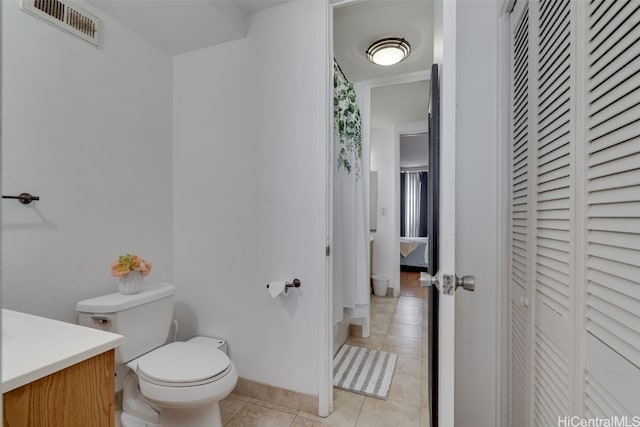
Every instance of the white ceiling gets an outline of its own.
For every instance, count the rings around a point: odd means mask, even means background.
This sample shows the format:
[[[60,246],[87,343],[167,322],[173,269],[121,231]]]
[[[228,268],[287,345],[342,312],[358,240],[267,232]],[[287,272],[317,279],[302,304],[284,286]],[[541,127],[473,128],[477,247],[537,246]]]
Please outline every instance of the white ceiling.
[[[410,123],[428,120],[429,81],[424,81],[387,86],[378,87],[371,89],[371,111],[370,115],[371,125],[372,129],[390,127],[404,123]]]
[[[290,0],[164,0],[160,1],[146,0],[87,0],[91,5],[137,33],[145,39],[170,55],[175,55],[217,44],[246,37],[250,14],[284,3]]]
[[[259,11],[292,1],[293,0],[235,0],[235,2],[247,15],[251,15]]]
[[[349,80],[353,82],[394,75],[426,70],[431,66],[433,55],[432,0],[366,0],[335,8],[334,21],[334,54]],[[201,48],[245,37],[248,29],[249,17],[257,12],[292,0],[86,0],[94,7],[132,30],[170,55],[175,55]],[[380,38],[389,36],[402,36],[408,40],[412,48],[410,56],[399,64],[387,67],[371,64],[366,58],[365,51],[369,45]]]
[[[433,2],[426,0],[385,0],[383,1],[362,1],[334,9],[334,55],[349,81],[356,82],[414,72],[429,70],[433,61]],[[411,52],[408,58],[398,64],[386,67],[373,64],[366,57],[366,50],[374,42],[379,39],[392,36],[405,38],[411,46]]]
[[[430,68],[433,56],[432,2],[428,0],[365,0],[334,9],[334,44],[335,56],[350,81],[355,82],[425,70]],[[285,3],[289,0],[89,0],[91,5],[122,24],[170,55],[174,55],[245,37],[247,32],[251,14]],[[426,120],[428,93],[428,82],[376,88],[372,92],[372,128],[385,127],[400,123]],[[411,43],[412,52],[406,60],[393,66],[383,67],[370,63],[366,58],[365,49],[377,39],[390,36],[403,36]]]

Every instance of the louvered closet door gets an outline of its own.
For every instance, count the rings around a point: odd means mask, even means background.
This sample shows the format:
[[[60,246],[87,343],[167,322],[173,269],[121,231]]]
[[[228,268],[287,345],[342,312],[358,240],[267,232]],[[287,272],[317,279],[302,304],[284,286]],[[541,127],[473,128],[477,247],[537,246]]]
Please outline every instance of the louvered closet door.
[[[569,1],[546,0],[532,3],[536,7],[537,47],[536,72],[537,95],[536,126],[536,155],[535,264],[535,309],[533,363],[534,370],[533,415],[535,426],[550,426],[557,425],[558,416],[572,414],[571,384],[573,378],[571,367],[574,356],[575,254],[575,166],[574,162],[575,128],[574,117],[575,48],[572,44],[572,5]]]
[[[529,27],[530,23],[528,2],[519,2],[510,17],[511,45],[511,187],[510,255],[509,271],[510,279],[510,358],[509,383],[510,394],[509,415],[509,425],[520,427],[529,425],[530,353],[530,338],[531,334],[529,300],[531,293],[531,283],[529,269],[531,236],[530,217],[528,212],[530,207],[530,177],[529,147],[531,138],[529,129],[530,105],[529,99],[530,83]]]
[[[588,3],[587,54],[587,168],[586,175],[587,207],[587,240],[585,311],[586,345],[584,374],[585,382],[584,411],[587,416],[640,415],[640,24],[640,2],[600,0]]]

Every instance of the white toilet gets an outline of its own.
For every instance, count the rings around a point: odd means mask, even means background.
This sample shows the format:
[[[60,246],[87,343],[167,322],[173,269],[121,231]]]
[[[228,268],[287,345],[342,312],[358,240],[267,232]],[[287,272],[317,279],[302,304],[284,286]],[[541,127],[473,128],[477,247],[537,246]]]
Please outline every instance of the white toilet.
[[[124,344],[116,349],[115,360],[116,365],[126,365],[129,369],[124,380],[123,391],[123,408],[121,420],[122,427],[142,427],[149,426],[172,427],[222,427],[219,402],[231,393],[237,383],[237,373],[233,364],[222,349],[226,349],[226,343],[221,340],[205,337],[196,337],[188,341],[165,344],[171,326],[175,296],[175,287],[167,283],[158,283],[145,286],[142,292],[132,295],[115,293],[78,302],[76,307],[81,325],[121,334],[125,337]]]

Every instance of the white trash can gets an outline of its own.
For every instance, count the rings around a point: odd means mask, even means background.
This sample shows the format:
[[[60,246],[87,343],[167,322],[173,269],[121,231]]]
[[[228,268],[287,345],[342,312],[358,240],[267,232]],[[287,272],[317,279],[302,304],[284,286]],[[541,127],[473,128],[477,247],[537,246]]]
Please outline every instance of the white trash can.
[[[387,296],[387,290],[389,285],[390,279],[387,275],[373,275],[372,277],[374,293],[377,296]]]

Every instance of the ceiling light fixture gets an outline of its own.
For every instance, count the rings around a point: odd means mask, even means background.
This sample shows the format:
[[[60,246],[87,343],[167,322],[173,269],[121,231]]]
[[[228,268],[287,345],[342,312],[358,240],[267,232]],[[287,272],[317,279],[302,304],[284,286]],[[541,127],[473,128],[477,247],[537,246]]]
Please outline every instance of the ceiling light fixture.
[[[393,65],[402,61],[410,54],[411,48],[408,42],[403,38],[391,37],[393,38],[384,38],[373,43],[366,51],[367,57],[371,62],[379,65],[386,66]]]

